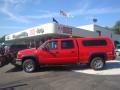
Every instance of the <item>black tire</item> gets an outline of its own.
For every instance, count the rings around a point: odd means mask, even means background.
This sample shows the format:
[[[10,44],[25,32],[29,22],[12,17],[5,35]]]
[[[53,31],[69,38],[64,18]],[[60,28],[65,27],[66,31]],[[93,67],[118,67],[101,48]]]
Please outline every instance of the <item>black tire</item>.
[[[100,57],[96,57],[92,59],[90,63],[90,67],[95,70],[102,70],[103,69],[105,65],[105,61],[103,60],[104,59]]]
[[[37,66],[36,65],[35,61],[31,59],[26,59],[23,63],[23,69],[25,72],[30,73],[35,71]]]

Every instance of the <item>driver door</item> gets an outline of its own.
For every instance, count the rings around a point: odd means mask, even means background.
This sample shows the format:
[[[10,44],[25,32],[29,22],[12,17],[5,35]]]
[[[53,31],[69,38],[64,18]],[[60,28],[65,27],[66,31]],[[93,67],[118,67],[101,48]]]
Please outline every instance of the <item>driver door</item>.
[[[58,63],[59,53],[59,46],[58,48],[59,42],[57,41],[50,41],[46,43],[44,47],[44,49],[39,50],[38,55],[39,53],[38,57],[39,55],[39,62],[42,64],[58,64],[59,62]]]

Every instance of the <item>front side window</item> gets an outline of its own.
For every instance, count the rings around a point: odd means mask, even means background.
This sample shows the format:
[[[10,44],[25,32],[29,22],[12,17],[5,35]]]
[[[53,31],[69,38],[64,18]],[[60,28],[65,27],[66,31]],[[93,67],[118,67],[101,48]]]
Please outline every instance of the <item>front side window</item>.
[[[57,49],[58,47],[58,42],[57,41],[53,41],[51,42],[47,42],[49,43],[45,46],[49,48],[49,50]]]
[[[69,49],[74,48],[74,45],[73,40],[65,40],[61,41],[61,48],[64,49]]]

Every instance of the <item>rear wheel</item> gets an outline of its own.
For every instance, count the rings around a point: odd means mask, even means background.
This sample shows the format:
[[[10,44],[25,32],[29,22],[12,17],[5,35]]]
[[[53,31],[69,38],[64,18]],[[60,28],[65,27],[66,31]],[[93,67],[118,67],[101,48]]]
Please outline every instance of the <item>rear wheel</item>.
[[[23,64],[23,70],[26,72],[30,73],[35,71],[37,67],[35,61],[31,59],[28,59],[24,61]]]
[[[90,67],[95,70],[100,70],[104,68],[105,64],[104,60],[102,59],[104,58],[99,57],[95,57],[95,59],[94,57],[90,63]]]

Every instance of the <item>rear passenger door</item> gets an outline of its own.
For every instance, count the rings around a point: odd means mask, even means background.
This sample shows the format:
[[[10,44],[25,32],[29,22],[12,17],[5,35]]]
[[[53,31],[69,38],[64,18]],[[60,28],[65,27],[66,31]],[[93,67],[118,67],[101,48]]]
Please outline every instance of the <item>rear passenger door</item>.
[[[60,58],[59,58],[62,62],[64,64],[74,64],[78,62],[78,48],[76,43],[75,40],[71,40],[73,39],[69,40],[61,40],[60,45],[60,50],[59,54]]]

